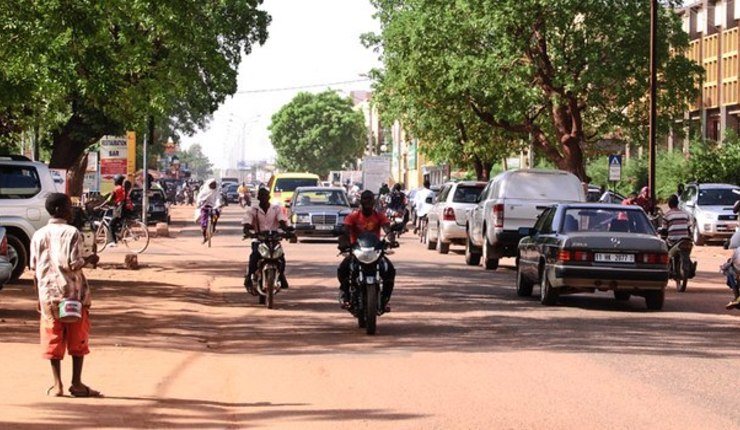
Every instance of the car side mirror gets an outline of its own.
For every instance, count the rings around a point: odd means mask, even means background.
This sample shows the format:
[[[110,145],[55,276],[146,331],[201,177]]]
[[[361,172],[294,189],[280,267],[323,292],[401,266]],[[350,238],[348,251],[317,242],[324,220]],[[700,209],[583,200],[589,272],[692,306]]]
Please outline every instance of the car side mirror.
[[[430,196],[428,196],[425,201],[428,204],[432,204],[434,200],[434,197]]]
[[[532,227],[520,227],[518,230],[518,234],[523,237],[533,236],[537,233],[537,229],[536,229]]]

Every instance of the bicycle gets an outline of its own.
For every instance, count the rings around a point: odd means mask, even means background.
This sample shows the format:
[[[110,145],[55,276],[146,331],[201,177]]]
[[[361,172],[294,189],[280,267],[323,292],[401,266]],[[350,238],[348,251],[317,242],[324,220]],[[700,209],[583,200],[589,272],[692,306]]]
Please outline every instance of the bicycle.
[[[116,235],[116,241],[123,244],[133,252],[139,254],[145,251],[149,244],[149,240],[148,228],[144,223],[137,219],[122,217],[119,230]],[[98,252],[103,252],[109,244],[108,239],[110,233],[112,217],[112,208],[107,207],[97,208],[104,212],[100,220],[93,222],[97,227],[95,234],[95,240]]]
[[[205,240],[209,248],[211,247],[211,241],[213,236],[215,232],[215,225],[218,218],[219,214],[216,209],[210,206],[206,206],[207,214],[206,235]]]

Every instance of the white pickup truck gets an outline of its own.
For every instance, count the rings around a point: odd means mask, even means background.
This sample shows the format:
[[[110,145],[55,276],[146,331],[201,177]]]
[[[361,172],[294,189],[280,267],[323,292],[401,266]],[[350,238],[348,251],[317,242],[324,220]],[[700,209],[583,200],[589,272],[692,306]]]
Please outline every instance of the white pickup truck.
[[[484,267],[489,270],[497,269],[500,258],[516,256],[518,244],[521,238],[517,230],[521,227],[532,227],[543,210],[556,203],[585,202],[585,194],[581,181],[573,174],[557,170],[533,169],[523,169],[503,172],[490,180],[482,192],[475,207],[469,212],[466,229],[467,235],[465,258],[468,265],[479,265],[482,258]]]

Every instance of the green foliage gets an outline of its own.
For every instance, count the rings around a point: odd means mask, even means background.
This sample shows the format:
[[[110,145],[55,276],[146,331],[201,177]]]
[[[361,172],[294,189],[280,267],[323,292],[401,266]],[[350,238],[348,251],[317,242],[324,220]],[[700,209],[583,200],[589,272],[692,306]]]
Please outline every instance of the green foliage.
[[[647,157],[639,158],[635,157],[628,160],[623,160],[622,180],[614,184],[608,182],[608,161],[606,156],[592,159],[587,165],[587,172],[592,179],[591,183],[606,186],[617,191],[625,196],[633,192],[637,192],[648,183],[648,168]],[[659,151],[656,160],[656,197],[660,200],[665,200],[676,191],[677,184],[689,181],[688,162],[680,151]]]
[[[324,177],[331,170],[340,170],[345,166],[353,162],[363,154],[367,131],[362,113],[354,110],[350,99],[341,97],[334,91],[328,90],[318,94],[314,94],[303,92],[296,95],[292,101],[282,107],[272,118],[272,122],[269,127],[272,143],[278,155],[277,164],[286,170],[312,172]]]
[[[732,132],[726,135],[722,145],[711,141],[704,143],[697,141],[692,142],[690,147],[689,174],[691,179],[700,182],[716,182],[723,183],[740,184],[740,138],[736,133]]]
[[[650,2],[642,0],[458,0],[453,2],[434,0],[373,0],[381,26],[381,34],[365,35],[365,43],[381,52],[384,69],[375,71],[377,100],[386,116],[401,120],[411,132],[436,149],[426,151],[441,156],[456,156],[462,162],[470,162],[484,153],[489,163],[517,151],[520,144],[531,138],[538,152],[559,167],[585,178],[584,157],[591,142],[616,134],[639,141],[646,135],[647,113],[649,22]],[[670,120],[685,109],[686,101],[694,96],[701,69],[683,57],[667,55],[669,45],[680,51],[687,47],[688,39],[674,13],[666,8],[662,10],[659,40],[660,94],[659,104],[661,129],[666,130]],[[668,7],[675,6],[677,1],[661,2]]]
[[[75,2],[7,0],[0,5],[0,25],[3,35],[0,39],[0,135],[15,135],[22,130],[38,125],[49,141],[53,141],[52,165],[67,167],[90,145],[106,134],[117,135],[128,129],[136,130],[141,137],[146,131],[146,120],[151,114],[156,118],[157,136],[161,142],[177,132],[190,133],[207,122],[220,103],[235,92],[237,68],[243,55],[251,52],[252,44],[266,41],[269,16],[258,8],[262,0],[228,0],[209,2],[190,0],[113,0],[102,2]]]
[[[182,164],[186,163],[194,178],[201,179],[206,179],[212,172],[213,165],[208,158],[202,151],[201,145],[197,144],[193,144],[185,151],[180,151],[176,153],[176,155]]]

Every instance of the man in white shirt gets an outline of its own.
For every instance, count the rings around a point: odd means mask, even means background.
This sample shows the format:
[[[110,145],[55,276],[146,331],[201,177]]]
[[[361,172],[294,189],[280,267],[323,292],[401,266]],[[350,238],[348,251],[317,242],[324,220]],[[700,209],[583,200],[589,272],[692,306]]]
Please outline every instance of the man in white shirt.
[[[420,228],[428,213],[432,206],[433,205],[426,202],[427,198],[434,195],[433,191],[430,190],[430,183],[428,179],[425,179],[423,183],[423,188],[417,191],[414,197],[414,205],[416,213],[417,224],[415,227],[415,233]]]
[[[274,205],[270,204],[270,191],[266,188],[260,188],[257,197],[259,204],[255,206],[248,207],[242,220],[244,236],[247,237],[251,229],[257,233],[265,231],[274,231],[281,229],[288,232],[287,219],[282,208],[278,205]],[[252,252],[250,255],[248,272],[245,277],[244,285],[249,293],[255,295],[252,276],[257,270],[260,255],[258,249],[259,241],[252,241]],[[285,260],[283,255],[280,260],[279,268],[280,274],[280,281],[283,289],[288,289],[288,283],[284,273],[285,269]]]

